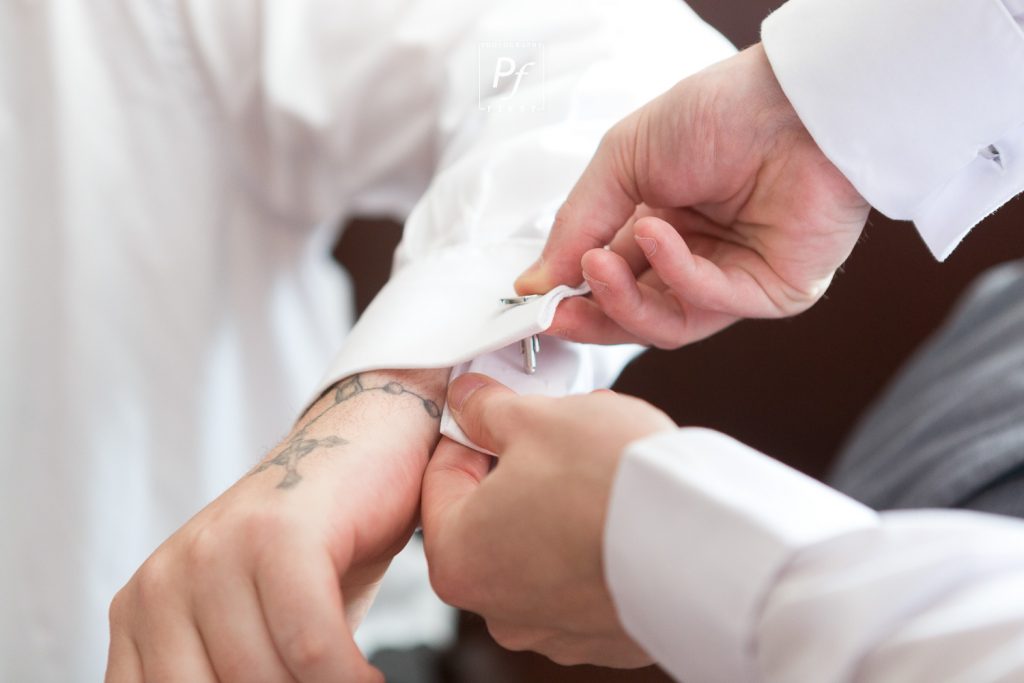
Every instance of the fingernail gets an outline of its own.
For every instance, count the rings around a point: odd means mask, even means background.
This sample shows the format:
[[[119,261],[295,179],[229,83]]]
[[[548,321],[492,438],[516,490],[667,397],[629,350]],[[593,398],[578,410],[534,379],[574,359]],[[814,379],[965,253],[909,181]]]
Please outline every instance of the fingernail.
[[[652,256],[656,253],[658,246],[657,242],[655,239],[648,237],[634,236],[637,243],[643,251],[648,257]]]
[[[489,383],[487,379],[479,375],[466,375],[457,379],[450,385],[448,393],[448,404],[456,412],[460,411],[465,403],[473,393]]]
[[[530,279],[539,275],[543,267],[543,257],[540,257],[535,261],[525,270],[518,276],[517,280]]]
[[[592,290],[596,290],[607,291],[609,288],[608,284],[605,282],[592,277],[584,269],[583,274],[584,278],[590,286]]]

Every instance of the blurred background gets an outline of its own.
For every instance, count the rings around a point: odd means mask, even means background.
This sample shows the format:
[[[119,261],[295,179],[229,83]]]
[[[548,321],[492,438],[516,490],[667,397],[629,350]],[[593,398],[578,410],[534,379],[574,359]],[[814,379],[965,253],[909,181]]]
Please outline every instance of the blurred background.
[[[786,321],[746,321],[706,341],[672,352],[650,351],[629,367],[615,389],[644,398],[665,410],[681,425],[697,425],[721,430],[815,477],[822,478],[856,420],[904,360],[937,327],[965,287],[990,265],[1024,256],[1024,204],[1018,198],[972,233],[946,264],[935,262],[911,225],[873,214],[860,244],[823,301],[806,314]],[[526,682],[651,683],[671,680],[655,668],[625,673],[588,667],[560,667],[532,654],[505,652],[490,640],[481,619],[464,613],[460,618],[459,639],[452,652],[424,655],[397,683],[515,683]],[[387,279],[392,254],[402,228],[385,220],[356,220],[347,228],[336,252],[355,280],[360,311]],[[757,41],[761,19],[782,2],[769,0],[724,3],[716,0],[692,0],[690,6],[742,48]]]

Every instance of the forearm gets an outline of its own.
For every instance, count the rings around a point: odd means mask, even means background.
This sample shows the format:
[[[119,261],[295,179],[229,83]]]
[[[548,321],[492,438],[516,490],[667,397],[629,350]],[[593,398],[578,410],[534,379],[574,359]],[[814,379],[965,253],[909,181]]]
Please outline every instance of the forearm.
[[[389,519],[396,515],[409,520],[410,531],[417,513],[420,478],[438,437],[438,426],[449,369],[428,370],[389,370],[368,372],[347,377],[330,387],[300,418],[290,433],[246,478],[261,478],[285,495],[304,485],[308,478],[326,479],[335,485],[317,489],[332,493],[337,500],[322,502],[331,509],[346,508],[352,496],[343,495],[347,486],[357,484],[362,490],[373,492],[379,506],[387,510]],[[399,548],[381,548],[378,543],[351,549],[357,555],[384,553]],[[360,523],[360,534],[353,534],[353,541],[380,537]],[[365,510],[342,510],[337,519],[357,515],[361,522],[366,518]]]
[[[386,370],[363,373],[342,379],[325,391],[306,411],[296,423],[292,431],[250,474],[257,474],[275,468],[282,469],[282,477],[276,486],[283,489],[292,488],[301,482],[300,462],[307,457],[330,452],[342,446],[359,444],[355,439],[362,441],[386,434],[405,433],[412,439],[408,444],[409,453],[430,452],[437,437],[436,421],[439,417],[449,369],[434,370],[390,371]]]
[[[1021,31],[1018,4],[997,0],[906,0],[898,3],[885,0],[790,0],[764,22],[761,35],[775,74],[801,120],[826,156],[874,207],[891,218],[913,220],[933,255],[944,261],[970,229],[1024,188],[1024,169],[1016,153],[1024,139],[1024,35]],[[873,48],[862,49],[868,40]]]
[[[398,106],[374,96],[357,115],[375,124],[395,111],[420,111],[422,116],[411,120],[427,134],[441,156],[428,187],[407,219],[392,278],[356,324],[329,368],[325,385],[340,377],[373,368],[454,366],[499,350],[539,331],[526,324],[512,331],[504,323],[511,315],[497,302],[514,294],[514,278],[537,257],[557,209],[586,165],[602,135],[615,121],[686,74],[733,53],[733,48],[682,3],[659,0],[638,8],[625,0],[581,4],[558,0],[559,11],[532,0],[528,3],[474,4],[482,19],[454,35],[455,43],[429,52],[444,62],[443,68],[417,53],[411,66],[446,78],[430,107]],[[585,58],[548,60],[536,79],[526,78],[515,94],[514,104],[543,101],[540,112],[497,111],[509,91],[491,87],[495,65],[479,45],[513,45],[525,35],[545,45],[548,54],[559,55],[568,50]],[[600,351],[588,351],[578,364],[584,391],[602,385],[624,365],[625,357],[602,357]],[[379,145],[372,136],[361,136],[356,150],[366,148],[360,158],[372,158],[394,147]],[[386,178],[368,185],[360,197],[388,195]],[[391,182],[409,178],[410,159],[404,157]],[[589,373],[591,359],[614,372]],[[517,48],[509,56],[521,61],[534,58]],[[397,321],[417,335],[395,334]],[[551,17],[553,12],[558,19],[537,24],[537,16]],[[540,372],[551,367],[545,350]],[[400,21],[408,21],[409,13],[403,8]],[[570,385],[575,375],[562,373]]]
[[[441,401],[448,371],[375,371],[346,378],[321,396],[300,420],[289,436],[248,474],[189,521],[153,553],[115,599],[111,609],[111,648],[108,681],[141,681],[131,672],[144,671],[147,680],[158,679],[190,680],[208,680],[213,670],[221,681],[249,680],[252,670],[264,671],[270,680],[368,680],[370,669],[350,635],[367,610],[389,561],[408,539],[417,518],[422,473],[437,437]]]
[[[1024,526],[1017,520],[957,511],[903,511],[878,514],[847,497],[717,432],[692,428],[661,434],[630,444],[617,471],[605,531],[605,572],[626,631],[678,680],[798,682],[940,680],[1018,680],[1024,664],[1019,645],[1024,626],[1017,604],[1003,597],[1018,594],[1024,584]],[[645,540],[643,530],[653,528],[660,533]]]

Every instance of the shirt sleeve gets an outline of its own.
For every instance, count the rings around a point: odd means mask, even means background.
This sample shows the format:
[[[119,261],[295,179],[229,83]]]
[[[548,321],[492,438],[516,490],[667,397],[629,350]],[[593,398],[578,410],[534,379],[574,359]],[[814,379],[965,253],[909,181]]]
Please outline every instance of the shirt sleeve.
[[[550,325],[550,300],[509,312],[498,300],[514,294],[513,280],[540,252],[555,212],[612,124],[683,77],[735,52],[729,43],[677,0],[597,0],[580,4],[574,0],[377,0],[369,1],[307,0],[277,3],[231,0],[216,3],[194,0],[188,4],[191,31],[229,136],[238,136],[239,167],[262,202],[301,225],[327,220],[339,212],[384,212],[407,218],[391,281],[355,325],[324,379],[324,386],[353,373],[375,369],[455,366],[514,343]],[[564,372],[566,368],[594,370],[583,386],[611,380],[622,366],[623,351],[571,345],[572,352],[587,356],[584,362],[550,364],[542,347],[537,374]]]
[[[913,220],[928,247],[939,260],[945,259],[972,227],[1024,189],[1024,9],[1020,0],[791,0],[766,19],[761,30],[767,55],[786,95],[820,148],[872,205],[891,218]]]
[[[703,429],[682,429],[635,442],[627,450],[614,484],[605,533],[605,566],[610,589],[626,629],[673,677],[692,683],[759,681],[770,683],[829,683],[853,680],[902,681],[921,680],[1010,681],[1024,676],[1024,615],[1019,608],[1024,589],[1024,523],[977,513],[938,511],[876,513],[837,492],[721,434]]]

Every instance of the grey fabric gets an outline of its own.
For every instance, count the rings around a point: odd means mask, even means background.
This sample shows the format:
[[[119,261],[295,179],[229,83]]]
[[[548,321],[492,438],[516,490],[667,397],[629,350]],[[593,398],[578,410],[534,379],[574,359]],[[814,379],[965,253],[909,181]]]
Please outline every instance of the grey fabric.
[[[876,509],[936,507],[962,507],[1024,517],[1024,263],[1014,262],[997,267],[982,276],[965,296],[945,326],[919,350],[861,422],[842,451],[831,480],[832,485]]]
[[[1017,468],[981,491],[965,500],[961,507],[979,511],[1024,518],[1024,468]]]

